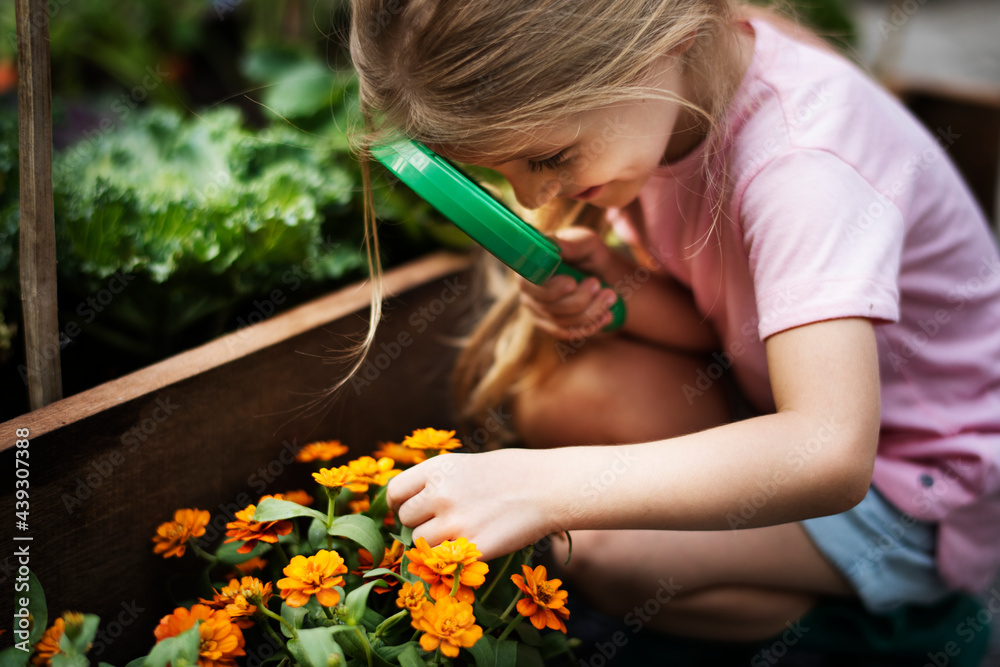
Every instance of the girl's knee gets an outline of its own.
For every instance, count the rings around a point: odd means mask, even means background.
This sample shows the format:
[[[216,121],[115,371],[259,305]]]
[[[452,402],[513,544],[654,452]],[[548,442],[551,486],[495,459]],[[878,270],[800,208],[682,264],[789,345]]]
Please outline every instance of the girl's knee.
[[[723,423],[729,419],[729,410],[721,383],[691,392],[705,363],[705,359],[652,346],[619,336],[589,340],[539,384],[518,394],[513,403],[515,425],[520,436],[529,446],[542,447],[640,442],[662,439],[696,431]]]

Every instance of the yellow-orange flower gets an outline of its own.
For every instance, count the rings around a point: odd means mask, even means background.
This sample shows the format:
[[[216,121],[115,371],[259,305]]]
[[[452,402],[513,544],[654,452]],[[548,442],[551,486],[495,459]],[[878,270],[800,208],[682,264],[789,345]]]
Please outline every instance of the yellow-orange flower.
[[[396,573],[400,571],[405,545],[394,539],[391,547],[385,550],[382,560],[378,566],[373,565],[373,559],[371,553],[361,547],[358,551],[358,570],[353,573],[360,575],[374,568],[386,568]],[[395,577],[388,576],[383,578],[388,582],[388,586],[377,586],[373,589],[378,593],[386,593],[399,582]]]
[[[234,564],[234,568],[239,574],[238,576],[248,575],[256,571],[263,570],[266,566],[268,561],[258,556],[255,556],[241,563]]]
[[[190,539],[200,537],[205,534],[206,527],[210,519],[210,513],[206,511],[195,509],[180,509],[176,510],[173,521],[164,522],[157,527],[156,534],[152,539],[154,543],[154,553],[162,554],[164,558],[183,556]]]
[[[354,476],[356,482],[380,486],[384,486],[393,477],[402,471],[394,469],[395,461],[389,457],[383,457],[377,460],[369,456],[363,456],[347,464],[350,471]]]
[[[337,440],[321,441],[306,444],[296,455],[296,460],[300,462],[325,461],[329,461],[343,455],[348,451],[348,447],[344,446]]]
[[[400,608],[409,610],[412,618],[416,618],[421,613],[424,603],[428,602],[427,593],[422,581],[418,581],[413,583],[407,582],[402,584],[395,604]]]
[[[517,610],[521,615],[526,616],[537,629],[547,628],[567,632],[564,620],[568,618],[570,613],[565,604],[568,593],[558,589],[562,582],[558,579],[547,580],[546,568],[540,564],[533,570],[526,565],[522,565],[523,576],[514,573],[510,578],[518,588],[527,596],[518,601]]]
[[[422,450],[391,442],[380,443],[379,448],[373,454],[377,457],[390,457],[398,464],[403,465],[422,463],[427,457],[426,453]]]
[[[415,430],[411,435],[406,437],[402,443],[403,447],[425,450],[429,449],[434,450],[449,450],[461,447],[461,442],[454,438],[455,430],[447,431],[429,428]]]
[[[320,550],[314,555],[307,558],[301,555],[294,556],[283,571],[287,578],[280,579],[277,583],[281,596],[289,607],[302,607],[314,594],[321,606],[332,607],[340,601],[340,595],[333,587],[340,586],[345,582],[341,575],[348,571],[341,556],[335,551]]]
[[[293,502],[306,507],[311,506],[315,499],[310,494],[305,491],[300,489],[301,490],[294,490],[283,493],[274,494],[272,498]]]
[[[446,541],[432,549],[424,538],[418,538],[415,543],[415,547],[405,553],[409,560],[408,571],[417,576],[429,585],[430,594],[435,600],[450,596],[454,585],[455,573],[459,573],[459,586],[455,595],[458,600],[471,603],[474,599],[473,588],[477,588],[484,583],[488,565],[477,560],[482,555],[475,545],[463,537],[453,541]]]
[[[158,642],[170,637],[176,636],[194,626],[198,620],[202,620],[199,629],[200,639],[198,665],[202,667],[236,667],[236,657],[245,655],[245,641],[240,627],[233,623],[225,610],[216,610],[206,605],[196,604],[189,610],[182,607],[176,608],[173,613],[163,617],[154,632]]]
[[[253,617],[257,610],[256,602],[259,601],[261,605],[266,606],[268,600],[272,594],[272,582],[263,583],[257,578],[247,576],[240,579],[232,579],[227,586],[215,592],[213,600],[200,599],[201,602],[215,609],[225,609],[236,624],[244,629],[251,627],[253,623]]]
[[[370,499],[366,494],[360,498],[348,501],[348,505],[352,513],[362,513],[368,511],[370,508]]]
[[[35,645],[36,654],[31,660],[34,665],[49,665],[53,656],[61,651],[60,646],[60,642],[65,630],[65,622],[63,618],[59,617],[54,621],[53,625],[46,629],[39,641]]]
[[[364,493],[368,490],[368,483],[356,480],[354,473],[348,466],[344,465],[337,468],[322,468],[317,472],[312,473],[313,478],[320,484],[326,487],[335,489],[346,488],[353,492]]]
[[[460,647],[471,648],[483,635],[482,628],[476,625],[472,605],[451,597],[444,597],[432,603],[425,601],[418,615],[414,616],[412,622],[413,627],[424,633],[420,638],[419,643],[424,650],[430,652],[439,648],[445,656],[453,658],[458,656]]]
[[[243,510],[236,513],[234,521],[227,523],[227,538],[226,543],[237,541],[245,542],[237,549],[237,553],[249,553],[260,541],[273,544],[278,541],[278,537],[289,534],[293,528],[291,520],[285,520],[262,522],[254,521],[253,517],[256,511],[256,505],[251,504]],[[262,500],[274,496],[264,496]]]

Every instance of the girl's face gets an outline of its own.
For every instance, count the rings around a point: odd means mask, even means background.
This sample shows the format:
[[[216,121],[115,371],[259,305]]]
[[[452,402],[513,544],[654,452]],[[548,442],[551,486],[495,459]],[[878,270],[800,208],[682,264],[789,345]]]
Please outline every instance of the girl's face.
[[[585,201],[599,207],[621,207],[633,200],[656,167],[679,158],[689,152],[704,137],[696,130],[695,115],[680,103],[654,98],[605,107],[577,115],[541,134],[529,149],[516,158],[499,164],[481,164],[501,173],[511,184],[520,203],[529,208],[538,208],[557,196]],[[664,68],[654,77],[654,86],[670,95],[688,100],[685,82],[679,67],[669,67],[665,59]]]

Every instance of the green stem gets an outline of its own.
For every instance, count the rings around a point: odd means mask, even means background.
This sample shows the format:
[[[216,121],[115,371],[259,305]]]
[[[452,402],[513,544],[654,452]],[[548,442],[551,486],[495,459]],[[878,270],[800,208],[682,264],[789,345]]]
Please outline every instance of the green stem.
[[[268,609],[268,608],[259,604],[258,610],[265,615],[278,621],[287,628],[293,639],[299,639],[295,628],[286,620],[284,618]]]
[[[199,557],[205,560],[211,566],[215,565],[218,561],[218,560],[215,556],[204,551],[198,546],[195,538],[188,538],[188,544],[194,553]]]
[[[408,610],[405,609],[388,618],[378,625],[375,630],[375,638],[379,638],[400,620],[409,614]]]
[[[373,661],[371,653],[371,648],[367,638],[365,635],[357,625],[355,625],[354,629],[362,643],[364,649],[368,667],[373,667]]]
[[[330,620],[337,620],[336,616],[332,609],[321,605],[321,607],[324,611],[327,616]]]
[[[336,515],[336,500],[339,493],[339,489],[336,491],[327,487],[328,506],[326,528],[329,530],[333,522]]]
[[[503,641],[524,618],[524,616],[519,615],[511,621],[502,633],[498,638],[497,642]]]
[[[496,574],[494,579],[479,600],[480,604],[484,604],[509,566],[516,552],[511,552],[504,561],[500,569]]]
[[[262,605],[258,604],[257,607],[261,617],[259,620],[269,634],[274,640],[276,646],[284,646],[285,642],[275,631],[268,621],[265,616],[260,610],[262,609]]]
[[[450,593],[451,597],[455,597],[458,591],[461,584],[460,580],[460,576],[464,565],[460,563],[458,566],[454,575],[452,588]]]
[[[523,592],[519,590],[517,595],[513,598],[508,606],[502,614],[499,620],[501,621],[505,620],[508,615],[514,608],[516,604],[523,596]]]

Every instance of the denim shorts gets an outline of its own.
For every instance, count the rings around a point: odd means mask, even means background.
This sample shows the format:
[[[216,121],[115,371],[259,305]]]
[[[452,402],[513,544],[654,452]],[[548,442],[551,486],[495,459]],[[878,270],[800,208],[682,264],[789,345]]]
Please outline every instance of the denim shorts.
[[[936,526],[916,519],[895,507],[871,485],[865,498],[854,508],[839,514],[806,520],[801,524],[818,549],[847,579],[869,612],[885,613],[906,604],[927,604],[937,601],[951,592],[938,574],[935,560]]]

